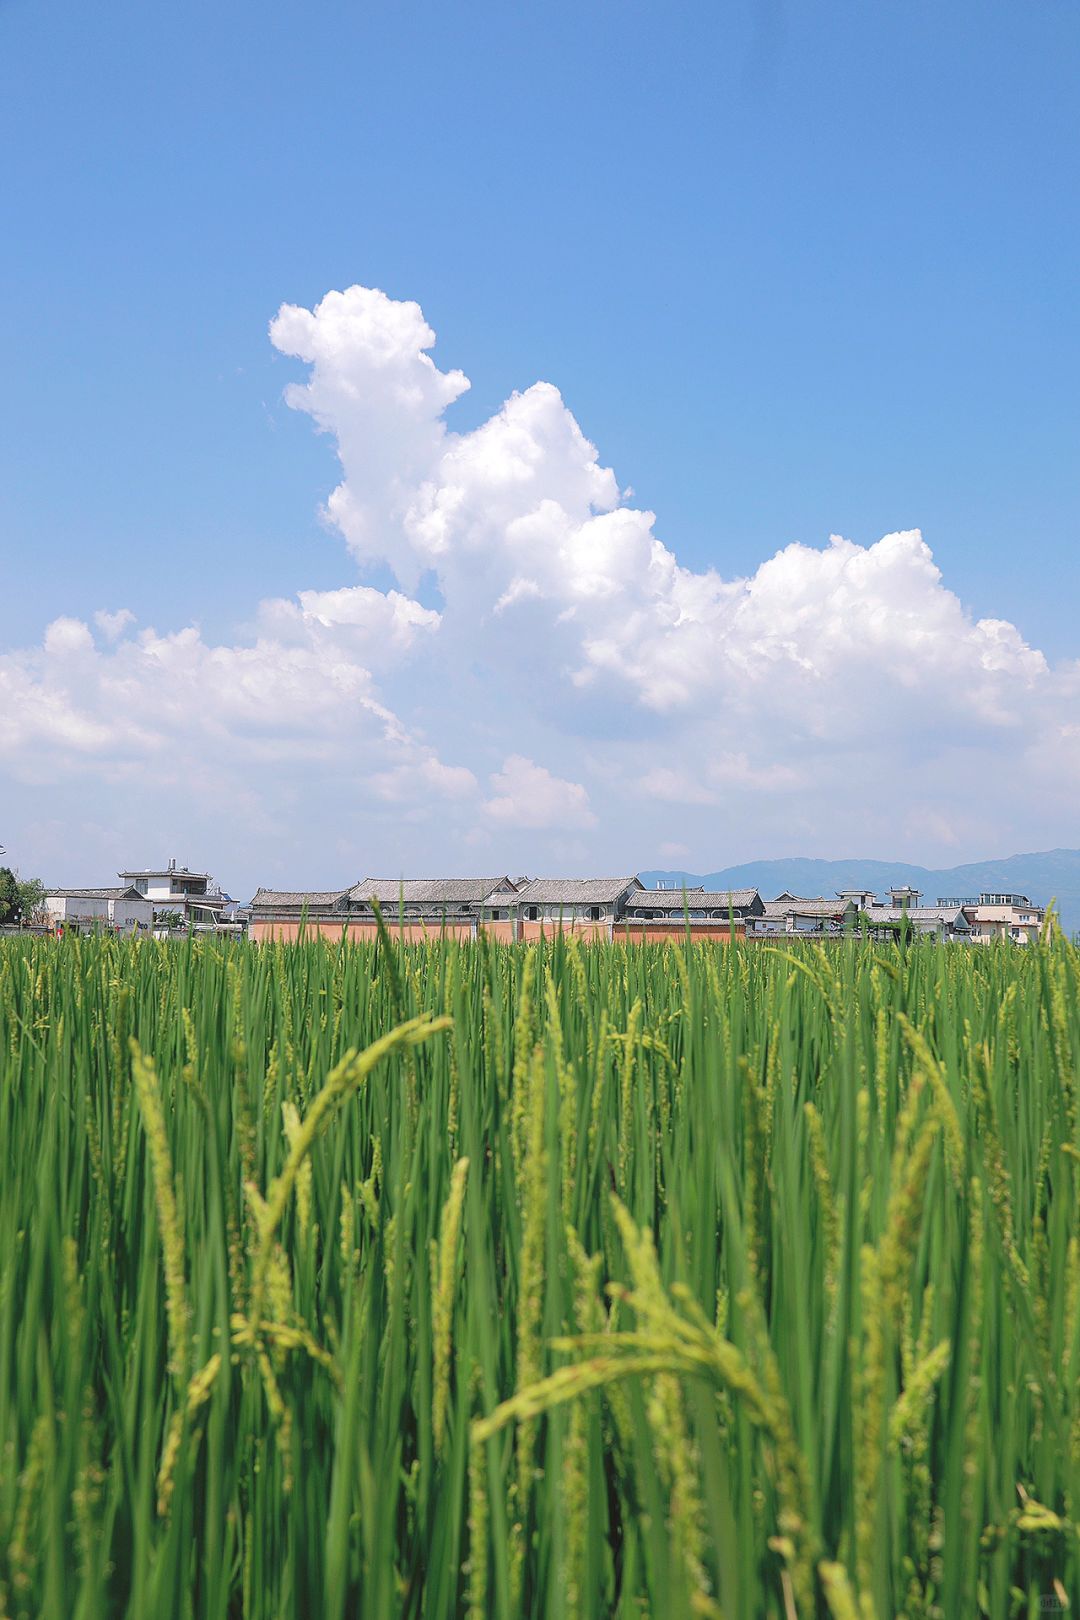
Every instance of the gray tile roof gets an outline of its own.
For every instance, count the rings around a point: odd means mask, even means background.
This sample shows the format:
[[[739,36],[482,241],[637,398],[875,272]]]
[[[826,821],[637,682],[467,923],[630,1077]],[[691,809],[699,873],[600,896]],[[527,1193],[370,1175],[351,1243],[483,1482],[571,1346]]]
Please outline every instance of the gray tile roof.
[[[347,891],[350,904],[364,903],[376,898],[384,910],[401,902],[409,906],[456,908],[465,905],[479,905],[495,892],[503,889],[512,894],[511,880],[504,876],[484,878],[411,879],[366,878]]]
[[[131,886],[98,888],[90,887],[61,887],[49,887],[45,892],[47,896],[80,899],[119,899],[124,898],[142,900],[148,899]]]
[[[953,926],[967,926],[962,907],[936,905],[923,907],[908,907],[886,906],[876,907],[867,914],[872,921],[880,918],[887,921],[897,921],[906,914],[913,922],[926,922],[942,920]]]
[[[265,909],[301,909],[306,906],[310,909],[327,909],[343,898],[343,891],[276,891],[260,887],[250,903],[252,908]]]
[[[675,890],[647,890],[630,898],[628,908],[632,910],[658,910],[680,914],[685,910],[741,910],[752,906],[758,894],[757,889],[745,889],[732,891],[707,891],[700,889]]]
[[[804,916],[838,917],[848,909],[848,903],[839,899],[829,900],[822,897],[776,900],[764,903],[764,919],[780,919],[792,914]]]
[[[575,906],[593,904],[613,904],[628,890],[634,889],[636,894],[645,892],[636,875],[616,878],[535,878],[523,887],[514,898],[516,903]]]

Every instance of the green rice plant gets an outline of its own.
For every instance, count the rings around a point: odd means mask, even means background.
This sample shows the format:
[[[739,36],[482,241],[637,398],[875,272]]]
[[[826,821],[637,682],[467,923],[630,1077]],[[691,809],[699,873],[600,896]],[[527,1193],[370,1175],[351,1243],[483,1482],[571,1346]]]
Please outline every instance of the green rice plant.
[[[694,1615],[743,1620],[1030,1617],[1080,1603],[1080,954],[1060,934],[1032,949],[930,945],[586,944],[558,934],[528,947],[443,939],[404,945],[385,927],[368,943],[306,937],[292,945],[75,938],[0,941],[0,1618],[292,1620],[315,1616],[603,1620]]]

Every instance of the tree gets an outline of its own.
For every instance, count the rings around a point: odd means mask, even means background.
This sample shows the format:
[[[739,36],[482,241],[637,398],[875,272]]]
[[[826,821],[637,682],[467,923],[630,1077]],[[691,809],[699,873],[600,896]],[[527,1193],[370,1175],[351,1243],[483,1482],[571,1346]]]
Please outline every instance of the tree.
[[[45,896],[45,886],[39,878],[30,878],[17,883],[18,903],[21,920],[25,923],[31,922],[44,908]]]
[[[11,869],[5,866],[0,868],[0,924],[15,920],[18,912],[19,897],[18,892],[18,884],[14,874]]]

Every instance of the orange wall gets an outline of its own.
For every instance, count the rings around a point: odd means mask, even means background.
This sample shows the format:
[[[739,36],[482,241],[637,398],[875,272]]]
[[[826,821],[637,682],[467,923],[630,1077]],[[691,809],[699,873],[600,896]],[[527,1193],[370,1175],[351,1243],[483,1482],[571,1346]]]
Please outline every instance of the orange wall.
[[[686,921],[645,925],[631,921],[617,923],[614,936],[616,940],[647,944],[684,941],[688,934]],[[695,924],[691,922],[689,926],[689,934],[692,941],[705,941],[729,944],[732,938],[730,924]],[[735,923],[735,939],[745,939],[745,924]]]
[[[522,921],[520,925],[520,938],[526,941],[535,941],[546,935],[550,936],[560,932],[572,933],[585,940],[608,940],[611,936],[609,923],[570,919],[565,922],[557,918],[551,918],[535,921]]]
[[[337,941],[341,939],[343,926],[349,940],[374,940],[379,932],[374,920],[347,920],[343,919],[307,919],[303,925],[304,938],[322,937]],[[406,923],[402,926],[396,921],[387,918],[387,929],[391,936],[412,943],[446,936],[457,939],[470,939],[472,935],[471,925],[450,923],[436,928],[427,928],[421,923]],[[301,936],[301,922],[294,920],[253,920],[248,936],[255,941],[295,942]]]
[[[685,941],[687,934],[686,921],[645,925],[624,920],[615,925],[613,938],[617,941],[641,944]],[[531,942],[564,930],[587,942],[612,938],[608,924],[577,921],[568,926],[555,919],[521,923],[521,939]],[[341,939],[343,925],[350,940],[371,940],[377,938],[377,927],[373,920],[308,919],[303,926],[305,938],[322,937],[336,941]],[[412,943],[446,937],[462,941],[473,937],[470,923],[447,923],[445,927],[429,928],[418,922],[401,924],[387,919],[390,936]],[[301,925],[297,920],[267,920],[252,921],[248,936],[256,942],[267,941],[294,942],[300,937]],[[729,924],[691,924],[688,928],[691,940],[730,943],[731,935]],[[514,940],[514,925],[509,919],[485,922],[482,926],[485,936],[498,943],[509,944]],[[745,939],[745,924],[735,923],[735,939]]]
[[[481,926],[483,933],[487,938],[499,943],[508,944],[514,941],[514,923],[511,919],[486,920]]]

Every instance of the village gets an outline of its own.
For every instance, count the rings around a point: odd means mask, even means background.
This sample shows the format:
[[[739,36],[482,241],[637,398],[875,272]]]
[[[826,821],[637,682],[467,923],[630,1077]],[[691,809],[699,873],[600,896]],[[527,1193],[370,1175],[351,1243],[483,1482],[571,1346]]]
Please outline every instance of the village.
[[[356,939],[371,938],[384,925],[409,942],[440,934],[463,941],[482,935],[506,943],[531,940],[560,929],[586,939],[647,943],[673,939],[762,941],[781,936],[822,939],[856,936],[881,941],[902,937],[976,944],[1002,940],[1022,946],[1035,942],[1045,925],[1046,910],[1021,893],[984,891],[976,896],[938,897],[931,905],[915,887],[894,886],[882,900],[870,889],[847,888],[829,896],[804,897],[784,892],[766,900],[756,889],[710,891],[701,887],[647,888],[638,876],[574,878],[526,877],[432,878],[367,878],[337,890],[282,890],[260,887],[247,905],[233,900],[207,872],[189,870],[172,860],[159,869],[123,869],[114,887],[48,887],[32,923],[47,931],[141,933],[167,937],[191,932],[250,938],[253,942],[290,941],[317,936]]]

